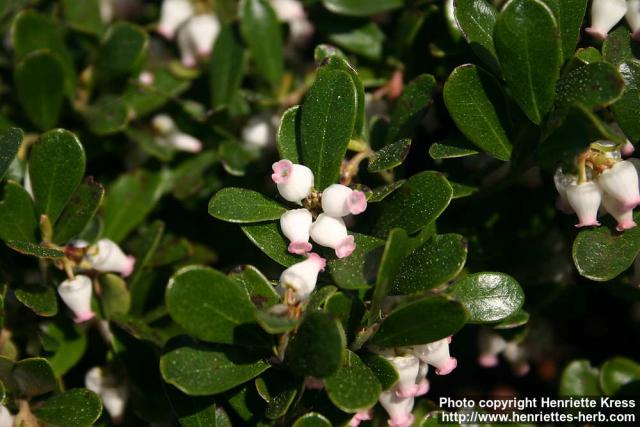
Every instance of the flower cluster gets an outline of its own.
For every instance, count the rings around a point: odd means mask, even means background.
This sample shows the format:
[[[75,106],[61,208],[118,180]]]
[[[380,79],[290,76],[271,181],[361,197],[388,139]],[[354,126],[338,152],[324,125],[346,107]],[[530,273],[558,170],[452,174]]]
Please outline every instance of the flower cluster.
[[[594,37],[601,40],[606,39],[610,30],[624,17],[629,25],[633,33],[633,39],[640,39],[640,0],[593,0],[591,11],[591,26],[584,30]]]

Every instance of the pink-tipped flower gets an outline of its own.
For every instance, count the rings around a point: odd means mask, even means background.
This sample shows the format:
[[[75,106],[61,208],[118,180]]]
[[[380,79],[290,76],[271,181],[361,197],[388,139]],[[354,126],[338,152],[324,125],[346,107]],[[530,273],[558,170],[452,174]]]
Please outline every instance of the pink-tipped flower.
[[[155,80],[155,77],[153,73],[149,71],[144,71],[140,73],[138,77],[138,81],[141,85],[146,86],[152,86]]]
[[[355,249],[356,245],[353,236],[347,234],[347,230],[343,219],[333,217],[323,213],[318,216],[316,220],[312,225],[310,231],[312,240],[322,246],[334,249],[338,258],[343,258],[349,256]]]
[[[87,256],[88,260],[91,264],[93,269],[102,272],[116,272],[125,277],[129,276],[133,271],[135,263],[135,257],[126,255],[116,243],[108,239],[101,239],[92,247],[88,249]]]
[[[480,352],[478,359],[478,363],[483,367],[488,368],[497,366],[499,362],[498,355],[505,350],[507,343],[500,335],[493,332],[486,328],[480,330],[478,337]]]
[[[92,283],[90,278],[84,275],[78,275],[74,278],[65,280],[58,286],[58,293],[63,301],[74,314],[76,323],[81,323],[94,317],[95,313],[91,309]]]
[[[558,168],[554,175],[554,182],[556,189],[558,193],[558,198],[556,202],[556,207],[562,212],[568,214],[575,213],[568,202],[567,197],[567,188],[571,185],[577,183],[577,177],[573,175],[564,174],[561,168]]]
[[[104,406],[112,419],[119,420],[123,416],[128,396],[128,390],[124,384],[118,384],[114,377],[100,367],[93,367],[85,374],[85,387],[100,396]]]
[[[579,222],[575,227],[596,226],[601,224],[596,220],[602,197],[602,191],[596,182],[590,181],[582,184],[574,184],[567,187],[566,195],[568,203],[577,214]]]
[[[515,342],[509,342],[506,347],[503,353],[504,357],[510,364],[515,373],[519,376],[523,376],[527,374],[530,370],[530,366],[527,359],[527,353],[524,347]]]
[[[326,260],[315,253],[310,253],[306,260],[295,264],[285,270],[280,276],[279,291],[283,295],[287,289],[292,289],[296,301],[305,301],[315,288],[319,272],[323,271],[326,265]]]
[[[306,19],[306,14],[303,5],[300,1],[296,0],[271,0],[271,4],[276,14],[278,19],[283,22],[291,22],[302,19]]]
[[[309,242],[310,234],[310,230],[313,220],[311,212],[306,209],[302,208],[300,209],[290,210],[284,213],[280,219],[280,226],[283,233],[290,241],[288,248],[289,253],[302,254],[311,251],[312,246]]]
[[[382,392],[379,398],[380,403],[389,415],[388,423],[390,427],[409,427],[413,424],[414,418],[412,412],[415,400],[414,397],[401,398],[392,390]]]
[[[194,14],[194,9],[190,0],[164,0],[161,7],[160,18],[157,29],[157,32],[170,41],[174,37],[176,30]]]
[[[416,378],[418,377],[420,365],[420,361],[413,355],[407,355],[403,356],[384,357],[393,365],[398,374],[398,381],[394,388],[396,395],[401,398],[411,397],[415,396],[419,386],[416,383]]]
[[[358,427],[362,421],[365,421],[372,420],[373,414],[373,413],[372,409],[369,409],[365,410],[360,410],[354,414],[348,424],[349,427]]]
[[[633,228],[637,225],[636,224],[633,219],[633,209],[626,209],[615,199],[610,196],[606,193],[603,193],[602,204],[605,209],[617,222],[616,230],[622,231]]]
[[[595,38],[602,40],[606,39],[610,30],[624,17],[627,11],[627,2],[624,0],[593,0],[591,11],[591,26],[586,28],[586,32]]]
[[[427,363],[435,367],[437,375],[446,375],[453,371],[457,366],[457,360],[449,355],[449,337],[430,343],[411,347],[410,351],[424,363]]]
[[[276,183],[279,193],[285,200],[302,205],[302,200],[309,196],[314,185],[314,177],[312,171],[306,166],[298,164],[294,164],[287,159],[276,162],[272,165],[273,173],[271,177],[274,183]]]
[[[322,210],[328,215],[334,217],[343,217],[350,214],[358,215],[366,210],[367,204],[366,196],[362,191],[354,190],[346,186],[339,184],[333,184],[325,189],[322,194]]]
[[[628,157],[632,155],[635,150],[635,148],[633,144],[628,140],[627,140],[625,144],[622,147],[620,151],[621,151],[621,155],[624,157]]]
[[[416,388],[414,396],[416,397],[424,395],[428,392],[430,388],[430,384],[426,377],[427,377],[429,366],[427,363],[421,362],[419,364],[419,369],[418,374],[415,381],[416,385]]]
[[[640,0],[627,0],[627,11],[625,17],[632,31],[632,36],[636,41],[640,40]]]
[[[198,58],[205,59],[211,54],[212,48],[221,28],[220,22],[216,16],[212,14],[204,14],[191,17],[178,31],[178,46],[180,50],[183,65],[187,67],[192,67],[196,65]]]
[[[609,169],[604,171],[598,178],[598,183],[602,190],[615,199],[626,209],[632,209],[640,203],[640,195],[638,174],[634,165],[628,161],[619,161]]]

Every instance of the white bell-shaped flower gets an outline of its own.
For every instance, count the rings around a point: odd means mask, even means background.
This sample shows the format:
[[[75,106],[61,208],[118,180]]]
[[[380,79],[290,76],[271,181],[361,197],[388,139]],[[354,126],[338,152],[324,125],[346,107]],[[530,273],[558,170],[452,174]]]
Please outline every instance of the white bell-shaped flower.
[[[486,328],[482,328],[478,336],[480,351],[478,362],[480,366],[488,368],[497,366],[499,362],[498,355],[505,350],[507,343],[500,335],[492,332]]]
[[[304,8],[301,2],[297,0],[271,0],[271,4],[279,20],[283,22],[292,22],[296,20],[305,19],[306,15]]]
[[[95,314],[91,309],[92,283],[91,279],[84,275],[78,275],[74,278],[65,280],[58,286],[58,293],[63,301],[74,314],[76,323],[80,323],[93,318]]]
[[[429,392],[430,384],[427,378],[429,367],[428,363],[420,362],[419,365],[419,369],[418,374],[415,381],[417,385],[417,388],[414,395],[416,396],[421,396]]]
[[[591,26],[585,29],[585,31],[594,37],[603,40],[607,38],[608,33],[625,15],[627,11],[627,4],[626,0],[593,0],[591,10]]]
[[[290,241],[288,248],[289,253],[302,254],[311,251],[312,246],[309,242],[310,234],[310,230],[313,220],[311,212],[306,209],[303,208],[286,211],[280,218],[280,226],[283,233]]]
[[[164,0],[161,7],[160,18],[157,29],[157,32],[166,38],[170,40],[174,37],[176,30],[194,14],[194,9],[190,0]]]
[[[622,204],[622,207],[626,209],[632,209],[640,203],[640,193],[638,175],[634,166],[630,161],[619,161],[609,169],[604,171],[598,178],[598,183],[602,190]]]
[[[105,408],[113,420],[114,419],[118,420],[123,416],[127,401],[128,395],[128,390],[124,384],[118,385],[114,377],[106,373],[101,367],[93,367],[85,374],[85,384],[86,388],[99,395]]]
[[[627,11],[625,17],[632,31],[633,37],[636,41],[640,38],[640,0],[627,0]]]
[[[333,217],[343,217],[350,214],[357,215],[365,211],[367,206],[366,196],[362,191],[354,190],[346,186],[339,184],[333,184],[325,189],[322,194],[322,208],[325,213]]]
[[[373,410],[370,408],[365,410],[360,410],[355,413],[351,419],[348,424],[349,427],[358,427],[361,423],[363,421],[373,420]]]
[[[569,185],[577,183],[577,177],[573,175],[564,174],[561,168],[558,168],[554,176],[554,182],[556,189],[558,193],[558,198],[556,203],[556,207],[562,212],[568,214],[575,213],[571,207],[568,202],[566,192]]]
[[[217,17],[212,14],[202,14],[191,17],[178,31],[178,46],[180,50],[182,63],[187,67],[192,67],[196,65],[198,58],[206,58],[210,55],[215,41],[221,29],[221,25]]]
[[[307,259],[301,262],[295,264],[285,270],[281,275],[278,290],[281,295],[285,294],[287,289],[292,289],[294,298],[297,302],[306,300],[311,293],[315,288],[319,272],[323,271],[326,265],[326,260],[315,253],[310,253]]]
[[[410,351],[423,362],[436,367],[436,375],[446,375],[453,371],[457,366],[457,360],[449,355],[449,344],[451,341],[451,336],[431,343],[417,346],[412,346]]]
[[[196,153],[202,150],[202,142],[196,138],[181,131],[177,126],[171,117],[165,114],[160,114],[153,117],[151,122],[152,126],[157,133],[156,142],[160,145],[181,151]]]
[[[242,130],[242,139],[249,147],[262,148],[269,146],[275,142],[275,135],[274,120],[272,116],[264,114],[259,114],[250,118]]]
[[[392,389],[381,393],[379,400],[380,403],[389,415],[388,423],[390,427],[410,427],[414,421],[414,415],[412,414],[415,398],[413,397],[407,397],[403,398],[398,396]]]
[[[602,204],[605,209],[617,222],[616,230],[622,231],[633,228],[637,225],[636,224],[633,219],[633,209],[626,209],[615,199],[605,192],[602,199]]]
[[[285,159],[277,162],[272,165],[273,173],[271,177],[274,183],[276,183],[279,193],[285,200],[302,205],[302,200],[309,196],[314,186],[314,177],[312,171],[306,166],[298,164],[294,164],[290,161]]]
[[[100,15],[102,22],[107,24],[112,22],[114,14],[114,10],[112,0],[100,0],[99,5]]]
[[[93,269],[102,272],[116,272],[125,277],[129,276],[133,271],[135,263],[135,257],[130,255],[126,255],[116,243],[109,239],[101,239],[87,251],[87,257]]]
[[[602,197],[602,191],[596,182],[590,181],[580,184],[573,184],[567,187],[566,193],[569,204],[578,216],[579,222],[575,227],[596,226],[601,224],[596,220]]]
[[[316,220],[312,225],[310,231],[312,240],[322,246],[334,249],[338,258],[344,258],[350,255],[355,249],[356,245],[353,236],[347,234],[346,226],[342,218],[336,218],[323,213],[318,216]]]
[[[513,369],[518,376],[523,376],[527,374],[530,370],[530,366],[527,359],[527,353],[525,348],[521,345],[513,341],[507,344],[503,354],[505,358],[511,365]]]
[[[0,405],[0,427],[13,427],[14,425],[14,420],[15,418],[4,405]]]
[[[415,396],[418,388],[416,381],[419,372],[420,362],[414,355],[408,354],[410,355],[385,357],[394,367],[398,373],[398,381],[394,388],[396,395],[401,398],[411,397]]]

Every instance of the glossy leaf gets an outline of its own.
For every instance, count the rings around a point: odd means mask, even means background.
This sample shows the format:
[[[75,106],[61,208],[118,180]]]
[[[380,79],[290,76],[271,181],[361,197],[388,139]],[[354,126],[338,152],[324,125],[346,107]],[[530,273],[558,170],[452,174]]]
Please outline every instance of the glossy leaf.
[[[218,424],[216,418],[218,410],[223,412],[222,408],[218,409],[213,396],[199,397],[194,397],[188,396],[171,386],[167,386],[165,390],[178,419],[182,427],[200,427],[208,425],[219,427],[223,424]]]
[[[382,387],[382,391],[386,391],[395,385],[399,379],[399,374],[393,364],[383,357],[376,354],[368,354],[363,357],[363,361],[375,375]]]
[[[476,54],[493,70],[498,71],[499,67],[495,50],[493,38],[494,29],[498,13],[493,5],[486,0],[456,0],[454,12],[456,22],[467,42]]]
[[[380,172],[385,170],[389,170],[401,165],[404,161],[409,153],[411,145],[411,139],[404,139],[388,145],[376,152],[370,160],[367,168],[369,172]]]
[[[83,1],[67,0],[63,0],[62,3],[65,19],[68,25],[74,30],[96,36],[100,36],[103,32],[105,28],[101,15],[100,6],[100,0],[87,0]]]
[[[56,376],[61,376],[74,367],[83,356],[87,346],[87,340],[83,330],[77,325],[68,320],[64,321],[56,321],[44,324],[41,328],[41,339],[44,349],[52,353],[47,358]]]
[[[510,276],[503,273],[475,273],[464,277],[449,288],[447,293],[463,304],[469,313],[468,322],[481,323],[494,322],[508,317],[520,309],[524,301],[524,294],[519,284]]]
[[[292,427],[331,427],[332,425],[330,421],[326,417],[321,414],[315,412],[311,412],[304,415],[299,418],[293,423]]]
[[[529,119],[538,125],[552,106],[555,96],[555,83],[558,79],[562,60],[562,49],[557,22],[548,7],[538,0],[512,0],[504,8],[497,19],[494,33],[496,50],[503,74],[513,97]]]
[[[300,141],[299,127],[300,113],[300,106],[294,106],[285,111],[283,114],[277,133],[276,141],[279,155],[281,159],[287,159],[294,163],[299,163],[298,149]]]
[[[142,64],[146,57],[149,44],[149,39],[146,31],[137,25],[121,21],[112,25],[107,31],[102,39],[98,57],[96,61],[96,68],[99,79],[119,78],[127,75],[138,69]]]
[[[332,15],[331,18],[320,22],[320,31],[325,34],[329,41],[343,48],[348,51],[358,54],[368,59],[375,60],[380,60],[383,50],[383,43],[385,39],[385,35],[375,23],[365,21],[345,19],[338,19]]]
[[[495,329],[512,329],[526,324],[529,320],[530,316],[528,312],[522,309],[518,310],[509,316],[503,319],[492,327]]]
[[[297,327],[299,320],[289,317],[287,312],[281,315],[267,310],[265,311],[257,311],[255,314],[255,319],[262,329],[269,334],[276,335],[291,331]]]
[[[54,227],[53,242],[58,243],[63,243],[76,236],[81,233],[94,216],[102,201],[104,194],[104,189],[101,184],[88,177],[85,181],[78,186],[63,210]]]
[[[389,234],[379,266],[374,292],[372,298],[370,313],[371,313],[369,321],[373,323],[381,318],[381,309],[384,299],[388,296],[392,284],[398,275],[402,272],[403,262],[408,250],[408,237],[406,232],[402,229],[392,229]]]
[[[368,255],[375,249],[384,245],[384,240],[379,239],[371,236],[360,234],[354,234],[356,246],[355,251],[348,257],[340,259],[333,259],[328,261],[328,271],[335,282],[338,286],[344,289],[353,289],[368,288],[370,283],[372,282],[377,270],[377,264],[374,266],[372,262],[368,262],[370,257]]]
[[[558,81],[557,92],[558,104],[563,106],[574,105],[580,105],[589,108],[608,106],[614,102],[621,96],[624,86],[624,81],[615,67],[610,64],[603,62],[594,62],[596,63],[586,64],[570,72]]]
[[[0,204],[0,239],[6,242],[12,240],[16,240],[33,243],[37,243],[39,224],[32,198],[23,187],[13,181],[7,181],[4,187],[4,197]]]
[[[348,412],[355,412],[360,409],[366,409],[375,405],[382,390],[381,386],[373,372],[365,365],[355,353],[347,350],[343,364],[335,374],[325,379],[325,387],[329,398],[333,404],[343,411]]]
[[[288,253],[288,242],[283,235],[277,222],[269,222],[263,223],[247,225],[243,225],[241,229],[250,240],[254,244],[267,255],[276,262],[286,267],[290,266],[298,262],[303,261],[301,257]]]
[[[281,298],[276,292],[274,287],[271,283],[256,267],[249,265],[244,265],[237,271],[233,271],[229,276],[244,288],[252,302],[257,308],[267,308],[279,302]]]
[[[216,218],[226,221],[236,223],[249,223],[266,221],[278,219],[288,210],[278,203],[270,199],[255,191],[240,188],[228,187],[217,192],[210,201],[208,210],[210,215]]]
[[[504,116],[501,112],[505,109],[503,96],[495,80],[485,72],[473,65],[467,64],[456,68],[451,74],[444,87],[444,99],[448,110],[459,129],[471,142],[493,156],[501,160],[507,160],[511,157],[512,146],[501,120]]]
[[[603,58],[608,62],[615,65],[637,58],[638,48],[631,38],[631,34],[625,26],[620,26],[609,33],[607,39],[603,42],[602,50]]]
[[[589,361],[585,360],[575,360],[566,367],[562,373],[560,380],[560,385],[558,394],[561,396],[583,397],[581,396],[591,397],[600,395],[601,391],[598,381],[599,373],[597,368],[592,367]]]
[[[46,359],[35,357],[21,360],[14,365],[12,371],[12,375],[18,388],[20,394],[31,397],[41,395],[56,390],[58,386],[54,373],[50,365]]]
[[[101,97],[95,102],[88,107],[85,113],[85,119],[90,130],[97,135],[101,136],[114,134],[125,130],[128,124],[130,116],[129,108],[123,99],[119,97],[108,95]]]
[[[138,82],[131,82],[127,87],[122,95],[122,99],[135,114],[138,117],[145,115],[161,107],[173,98],[178,96],[189,88],[190,82],[173,74],[169,70],[163,69],[158,69],[152,72],[153,78],[153,83],[148,86],[142,85]]]
[[[10,240],[6,242],[9,247],[16,251],[21,253],[25,255],[29,255],[34,256],[40,258],[47,258],[51,259],[62,258],[64,257],[64,253],[56,249],[53,249],[42,245],[24,241]]]
[[[371,192],[367,193],[367,201],[370,203],[375,203],[380,202],[390,195],[399,188],[407,181],[404,180],[398,180],[393,183],[374,188]]]
[[[615,394],[625,385],[634,381],[640,381],[640,365],[632,360],[624,357],[615,357],[608,360],[602,365],[600,372],[600,385],[605,394],[610,396]]]
[[[93,392],[86,389],[72,389],[55,395],[45,401],[45,403],[34,411],[36,418],[50,426],[59,427],[84,427],[93,424],[99,417],[102,411],[102,403],[99,396]]]
[[[613,113],[616,121],[630,140],[635,142],[640,140],[640,124],[636,119],[636,112],[640,110],[640,62],[636,60],[633,60],[619,64],[618,69],[625,82],[625,88],[622,96],[610,107]]]
[[[478,151],[474,148],[471,145],[465,138],[456,138],[454,139],[450,139],[432,144],[429,148],[429,155],[436,160],[463,157],[478,154]]]
[[[14,289],[15,296],[18,300],[39,316],[50,317],[56,315],[58,311],[58,307],[56,293],[52,287],[48,286],[33,284],[33,285],[21,284]]]
[[[367,16],[399,8],[404,5],[404,0],[368,0],[364,2],[357,0],[322,0],[323,5],[329,10],[337,14],[355,16]]]
[[[269,419],[275,420],[284,416],[298,395],[299,385],[298,381],[285,372],[278,372],[274,370],[270,370],[254,381],[256,389],[261,398],[268,402],[263,414]]]
[[[104,274],[99,277],[100,288],[101,292],[100,296],[100,300],[104,314],[108,320],[109,319],[114,316],[127,314],[131,305],[131,296],[124,280],[119,276],[115,274]]]
[[[23,139],[23,133],[21,129],[17,128],[10,128],[0,133],[0,180],[3,178],[6,172],[17,153]]]
[[[222,107],[231,105],[238,94],[242,81],[243,76],[244,54],[244,47],[238,33],[238,29],[233,25],[228,25],[223,27],[214,44],[212,56],[209,66],[209,84],[211,96],[211,104],[214,109],[218,109]]]
[[[550,8],[554,15],[558,25],[561,41],[561,48],[563,59],[566,60],[573,56],[580,34],[580,30],[587,6],[587,0],[542,0]]]
[[[389,126],[387,133],[387,144],[405,138],[413,137],[415,131],[422,121],[428,108],[432,101],[432,93],[436,86],[436,81],[433,75],[428,74],[424,74],[417,77],[406,85],[391,114]]]

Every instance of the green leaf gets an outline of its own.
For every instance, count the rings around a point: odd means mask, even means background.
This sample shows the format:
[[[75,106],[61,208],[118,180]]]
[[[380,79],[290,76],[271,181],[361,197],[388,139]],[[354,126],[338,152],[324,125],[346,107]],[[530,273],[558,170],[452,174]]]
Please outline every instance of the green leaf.
[[[29,173],[36,205],[39,213],[47,215],[52,223],[54,223],[73,194],[83,178],[85,169],[85,156],[83,147],[77,137],[71,132],[61,129],[56,129],[43,134],[38,141],[32,147],[29,159]]]
[[[393,228],[404,228],[408,234],[412,234],[435,220],[445,209],[449,205],[452,194],[452,189],[448,182],[439,172],[425,171],[412,176],[403,186],[388,197],[379,205],[375,231],[377,236],[385,236]]]
[[[21,284],[14,289],[15,295],[18,300],[39,316],[50,317],[56,315],[58,311],[57,299],[55,289],[49,286],[34,284]]]
[[[256,389],[261,398],[267,402],[267,406],[265,410],[265,416],[269,419],[275,420],[285,415],[296,397],[300,386],[297,379],[293,378],[285,372],[279,372],[274,370],[270,370],[254,381]]]
[[[238,33],[238,28],[234,25],[226,25],[221,31],[214,44],[211,60],[209,64],[209,84],[211,96],[211,104],[214,109],[218,109],[222,107],[231,105],[238,94],[243,78],[244,52],[244,47]]]
[[[375,287],[372,298],[369,322],[370,324],[374,323],[380,319],[382,314],[381,309],[384,300],[388,295],[392,284],[401,271],[406,254],[408,250],[408,237],[406,231],[402,229],[392,229],[389,234],[379,266]]]
[[[4,187],[4,198],[0,203],[0,239],[6,242],[12,240],[18,240],[35,244],[38,240],[38,232],[39,226],[34,204],[30,196],[22,186],[13,181],[7,181]]]
[[[586,64],[570,72],[558,81],[557,90],[557,101],[560,106],[579,105],[587,108],[604,107],[610,105],[620,98],[624,88],[624,81],[619,73],[613,65],[603,62],[596,62],[594,63]]]
[[[404,0],[368,0],[364,2],[360,0],[322,0],[323,5],[330,11],[337,14],[353,16],[367,16],[395,9],[400,8],[404,5]]]
[[[365,365],[355,353],[347,350],[345,356],[344,362],[337,372],[325,379],[325,387],[328,396],[332,403],[342,410],[349,413],[356,412],[361,409],[367,409],[375,405],[382,391],[381,386],[373,372]]]
[[[467,243],[463,236],[456,234],[445,234],[435,236],[407,256],[399,269],[399,273],[393,282],[391,290],[392,294],[399,295],[408,294],[430,290],[451,280],[459,274],[464,266],[467,255]]]
[[[104,194],[104,189],[100,183],[94,181],[92,177],[87,177],[85,181],[78,186],[63,210],[54,227],[54,231],[52,239],[54,243],[63,243],[80,234],[94,217],[96,212],[102,201]]]
[[[236,282],[216,270],[206,267],[190,266],[179,270],[171,279],[168,284],[165,297],[168,310],[172,318],[194,337],[211,342],[229,344],[236,344],[240,343],[258,345],[268,343],[264,335],[255,324],[255,309],[248,297]]]
[[[458,302],[442,296],[429,296],[400,306],[390,313],[383,321],[377,332],[371,340],[371,344],[383,347],[394,347],[425,344],[439,340],[455,333],[462,328],[467,318],[467,314],[463,306]]]
[[[109,319],[114,316],[127,314],[131,305],[131,296],[124,280],[118,275],[108,273],[110,274],[104,274],[99,277],[100,289],[101,289],[100,300],[105,317]]]
[[[355,336],[355,331],[360,329],[362,319],[365,312],[365,307],[362,301],[350,294],[339,292],[333,292],[327,296],[323,302],[325,311],[341,321],[347,336],[347,342],[351,342]],[[332,288],[329,286],[325,286],[321,290]],[[315,291],[314,296],[320,293]],[[309,310],[310,305],[307,305],[307,310]]]
[[[460,30],[472,49],[485,64],[495,71],[499,71],[500,68],[498,63],[494,45],[493,35],[498,13],[493,5],[489,2],[485,0],[456,0],[454,12],[456,21]]]
[[[288,252],[288,242],[283,235],[277,222],[270,222],[266,223],[246,225],[241,226],[242,230],[251,241],[256,246],[272,259],[283,266],[288,267],[303,260],[301,257],[293,255]]]
[[[368,166],[368,171],[374,173],[392,169],[402,164],[409,153],[411,145],[411,139],[404,139],[388,145],[376,152],[370,160]]]
[[[454,138],[432,144],[429,148],[429,155],[435,160],[464,157],[472,155],[478,154],[478,151],[472,147],[470,143],[465,138],[459,137],[461,138]]]
[[[448,110],[459,129],[471,142],[493,156],[501,160],[509,160],[513,148],[501,120],[506,116],[502,113],[506,110],[504,98],[496,81],[488,74],[474,65],[467,64],[458,67],[452,72],[444,87],[444,99]]]
[[[212,396],[202,397],[194,397],[188,396],[178,390],[174,387],[166,386],[165,390],[178,419],[182,427],[201,427],[205,426],[222,427],[216,421],[217,411],[216,402]]]
[[[252,55],[259,72],[271,85],[273,89],[277,89],[281,83],[284,72],[283,45],[281,28],[274,10],[266,0],[243,0],[240,5],[240,29]]]
[[[164,380],[190,396],[201,396],[221,393],[252,379],[270,367],[266,362],[242,349],[227,346],[200,344],[192,342],[187,342],[179,337],[168,344],[160,360],[160,371]]]
[[[281,298],[276,292],[274,287],[268,279],[255,267],[251,265],[243,265],[240,270],[234,270],[229,276],[243,287],[249,296],[252,303],[258,308],[267,308],[279,302]]]
[[[151,172],[143,170],[137,170],[131,173],[120,176],[109,188],[102,209],[104,224],[103,237],[119,242],[127,236],[146,216],[153,208],[164,192],[164,175],[160,172]]]
[[[396,106],[391,114],[389,127],[386,140],[388,144],[400,139],[412,137],[425,116],[427,109],[432,101],[432,93],[436,86],[436,82],[435,77],[429,74],[424,74],[417,77],[406,85],[402,94],[397,101]]]
[[[623,62],[636,59],[639,50],[636,44],[632,41],[630,33],[625,26],[618,26],[615,30],[609,33],[607,38],[604,42],[602,48],[602,53],[605,60],[606,61],[612,64],[617,65]]]
[[[44,130],[50,129],[57,123],[63,102],[64,94],[64,72],[63,63],[52,53],[48,51],[35,51],[24,58],[16,67],[14,77],[18,99],[28,116],[35,125]]]
[[[640,252],[640,229],[636,227],[619,234],[611,226],[604,226],[593,229],[580,231],[573,244],[572,253],[575,265],[580,275],[595,281],[608,281],[618,276],[630,267]],[[640,220],[640,214],[636,213],[634,217],[635,222]]]
[[[332,425],[330,421],[326,417],[321,414],[314,412],[310,412],[300,417],[293,423],[292,427],[331,427]]]
[[[383,357],[376,354],[367,354],[362,359],[363,361],[373,373],[375,375],[382,387],[382,391],[388,390],[398,382],[399,378],[398,372],[392,363]]]
[[[41,339],[44,349],[53,353],[47,358],[56,376],[61,376],[75,366],[84,354],[87,346],[87,342],[85,334],[79,326],[74,324],[70,321],[57,321],[43,324],[41,328]],[[49,347],[55,347],[50,349]]]
[[[253,160],[251,152],[237,141],[226,140],[222,142],[219,147],[219,155],[222,160],[223,167],[228,174],[235,176],[244,176],[248,164]]]
[[[456,199],[470,196],[479,190],[477,189],[479,188],[449,181],[450,185],[452,186],[453,192],[452,199]]]
[[[325,378],[337,372],[343,361],[346,343],[345,333],[339,321],[322,312],[307,312],[295,334],[290,340],[285,355],[285,362],[297,375]]]
[[[611,107],[615,120],[630,140],[635,142],[640,140],[640,123],[636,119],[637,115],[637,111],[640,111],[640,62],[636,60],[631,60],[627,62],[622,63],[618,66],[618,70],[625,81],[625,88],[622,95]]]
[[[575,54],[575,58],[581,62],[585,64],[602,61],[602,57],[600,51],[593,47],[584,48],[578,49]]]
[[[376,273],[378,265],[371,262],[371,257],[366,256],[375,249],[384,245],[384,240],[379,239],[368,235],[352,233],[355,238],[356,248],[354,252],[348,257],[340,259],[332,259],[328,261],[328,270],[332,278],[338,286],[344,289],[355,289],[368,288]]]
[[[632,360],[624,357],[615,357],[608,360],[601,366],[599,382],[601,387],[605,394],[609,396],[614,395],[624,386],[631,382],[640,380],[640,365]]]
[[[506,318],[519,310],[524,302],[524,293],[517,281],[510,276],[503,273],[495,273],[485,272],[467,275],[447,289],[447,293],[463,304],[469,313],[468,321],[474,323],[486,323],[498,321]]]
[[[85,119],[90,130],[97,135],[101,136],[114,134],[125,130],[128,124],[130,116],[129,109],[124,100],[120,97],[109,95],[104,95],[88,107],[84,115]]]
[[[357,92],[352,79],[346,72],[328,69],[320,69],[313,85],[309,91],[301,107],[301,134],[302,138],[301,151],[303,163],[311,169],[315,178],[315,186],[318,190],[322,190],[338,180],[341,164],[354,128],[357,106]]]
[[[267,310],[265,311],[257,311],[255,314],[257,322],[264,331],[272,335],[282,334],[291,331],[297,327],[299,320],[289,317],[287,312],[281,315]]]
[[[100,36],[104,31],[105,27],[101,17],[100,4],[100,0],[86,0],[82,1],[70,0],[62,0],[63,10],[66,22],[69,27],[77,31],[95,36]]]
[[[385,185],[375,188],[367,193],[367,199],[368,203],[376,203],[380,202],[390,195],[399,188],[407,181],[404,180],[399,180],[389,184]]]
[[[564,60],[568,60],[573,56],[580,34],[580,30],[587,6],[587,0],[542,0],[550,8],[554,15],[558,25],[561,41],[561,51]]]
[[[47,360],[43,358],[28,358],[15,363],[12,370],[12,375],[18,388],[19,394],[30,397],[41,395],[55,390],[59,387],[51,366]]]
[[[277,132],[276,142],[279,154],[281,159],[287,159],[294,163],[299,163],[298,148],[300,140],[299,130],[300,110],[300,106],[294,106],[284,112]]]
[[[34,410],[34,415],[41,421],[52,427],[84,427],[92,425],[96,422],[102,412],[102,404],[100,397],[93,392],[86,389],[73,389],[57,394],[46,400],[42,406]]]
[[[585,360],[575,360],[568,365],[561,374],[560,385],[558,394],[561,396],[574,397],[594,397],[602,394],[598,381],[599,373],[597,368],[592,367],[589,361]]]
[[[492,327],[495,329],[512,329],[526,324],[529,320],[530,316],[528,312],[522,309],[518,310],[509,316],[503,319]]]
[[[153,83],[149,86],[142,85],[136,81],[132,81],[127,87],[122,95],[122,99],[129,107],[134,112],[137,117],[143,116],[161,107],[169,101],[175,98],[190,87],[190,81],[173,75],[169,70],[161,69],[153,71]]]
[[[7,170],[14,159],[23,140],[23,133],[21,129],[12,127],[3,132],[0,133],[0,181],[3,178]]]
[[[542,119],[551,108],[555,97],[555,84],[559,76],[562,59],[562,54],[558,26],[550,9],[538,0],[512,0],[505,7],[497,18],[494,34],[496,50],[502,71],[512,96],[530,120],[537,124],[541,123]]]
[[[109,27],[102,40],[98,53],[95,69],[98,74],[97,78],[102,81],[109,79],[123,77],[135,71],[141,67],[146,57],[149,44],[149,40],[147,32],[142,28],[129,22],[119,21]]]
[[[11,240],[6,242],[8,246],[16,251],[21,253],[25,255],[29,255],[41,258],[55,259],[64,257],[64,253],[61,251],[37,244],[35,244],[30,242],[22,241]]]
[[[354,20],[346,18],[340,18],[330,14],[330,18],[318,23],[320,32],[325,34],[328,40],[349,51],[374,61],[380,59],[383,51],[383,44],[385,39],[385,35],[380,29],[376,23],[369,21]]]
[[[240,188],[228,187],[217,192],[211,199],[209,203],[208,211],[211,216],[221,220],[236,223],[252,223],[279,219],[287,210],[285,207],[255,191]]]

